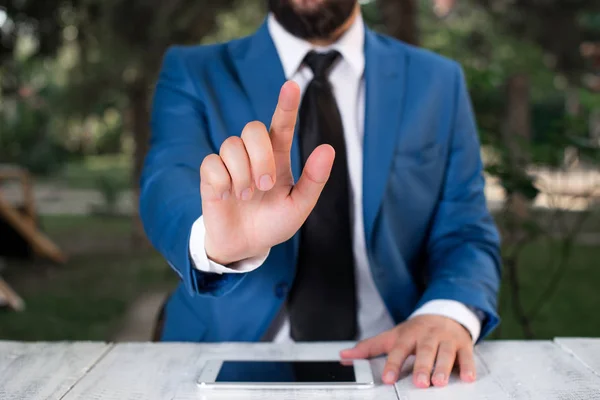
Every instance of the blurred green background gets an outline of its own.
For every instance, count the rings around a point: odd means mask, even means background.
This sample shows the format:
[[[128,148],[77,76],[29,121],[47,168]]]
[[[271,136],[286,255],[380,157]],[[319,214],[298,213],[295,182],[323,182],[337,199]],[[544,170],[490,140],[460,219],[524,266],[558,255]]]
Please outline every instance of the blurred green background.
[[[24,300],[26,309],[18,313],[6,307],[0,311],[0,339],[29,340],[147,340],[160,302],[176,284],[176,276],[146,241],[136,214],[136,185],[149,140],[148,109],[164,51],[172,44],[200,44],[228,40],[252,33],[264,21],[266,0],[192,0],[173,3],[159,0],[1,0],[0,11],[0,169],[20,167],[32,173],[38,225],[70,259],[59,266],[38,257],[27,261],[0,259],[0,274]],[[467,78],[483,144],[489,204],[502,232],[505,269],[500,304],[503,323],[494,338],[550,338],[558,336],[599,336],[600,283],[600,168],[600,5],[599,1],[451,0],[361,0],[363,16],[371,28],[455,59],[462,64]],[[23,203],[19,184],[5,179],[0,182],[0,196],[16,206]]]

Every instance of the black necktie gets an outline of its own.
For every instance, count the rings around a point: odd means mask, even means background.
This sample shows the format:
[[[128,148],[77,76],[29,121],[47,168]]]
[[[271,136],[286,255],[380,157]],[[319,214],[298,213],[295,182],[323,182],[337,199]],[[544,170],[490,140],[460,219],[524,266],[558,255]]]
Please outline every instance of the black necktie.
[[[314,77],[307,87],[299,110],[299,139],[303,165],[316,147],[322,144],[329,144],[335,149],[336,155],[331,175],[314,209],[300,230],[300,245],[296,276],[288,300],[288,308],[291,326],[291,337],[296,341],[319,341],[354,340],[357,332],[356,312],[357,314],[350,212],[349,181],[346,152],[342,121],[328,77],[329,73],[340,54],[334,51],[323,54],[309,52],[303,62],[313,70]]]

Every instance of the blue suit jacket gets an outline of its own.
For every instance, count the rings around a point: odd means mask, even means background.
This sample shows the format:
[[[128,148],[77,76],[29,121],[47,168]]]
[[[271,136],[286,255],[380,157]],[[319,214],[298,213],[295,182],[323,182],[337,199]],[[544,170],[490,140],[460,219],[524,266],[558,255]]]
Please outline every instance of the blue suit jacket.
[[[365,114],[363,212],[367,251],[374,281],[393,319],[398,323],[403,321],[421,304],[434,299],[452,299],[483,311],[486,315],[481,336],[487,335],[497,324],[496,303],[500,277],[499,236],[486,206],[479,144],[471,106],[461,69],[456,63],[421,49],[414,48],[368,30],[365,34],[365,59],[366,110]],[[152,117],[152,139],[141,182],[140,212],[148,237],[182,279],[167,306],[163,341],[259,341],[279,310],[294,279],[298,246],[298,236],[273,248],[265,264],[251,273],[222,275],[202,273],[192,266],[188,249],[191,226],[202,213],[199,185],[199,166],[208,153],[216,153],[227,136],[240,135],[246,122],[257,120],[269,125],[285,76],[267,28],[265,23],[254,35],[227,43],[207,46],[171,48],[167,53],[156,89]],[[293,174],[298,179],[301,169],[298,145],[295,141],[292,151]]]

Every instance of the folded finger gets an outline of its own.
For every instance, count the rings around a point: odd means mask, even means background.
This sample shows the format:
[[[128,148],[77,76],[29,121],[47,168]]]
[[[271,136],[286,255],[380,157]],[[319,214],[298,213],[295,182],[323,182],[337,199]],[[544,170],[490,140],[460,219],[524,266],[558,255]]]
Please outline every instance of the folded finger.
[[[232,179],[233,187],[237,197],[242,200],[248,200],[252,199],[253,187],[249,157],[242,139],[236,136],[232,136],[225,140],[220,150],[220,155]]]
[[[244,143],[249,159],[254,182],[257,188],[262,191],[267,191],[272,188],[276,177],[275,163],[271,141],[267,129],[261,122],[255,121],[246,125],[240,137]]]
[[[231,188],[231,177],[220,156],[216,154],[212,154],[204,158],[200,168],[201,192],[201,196],[203,200],[215,201],[216,200],[225,200],[229,197]]]

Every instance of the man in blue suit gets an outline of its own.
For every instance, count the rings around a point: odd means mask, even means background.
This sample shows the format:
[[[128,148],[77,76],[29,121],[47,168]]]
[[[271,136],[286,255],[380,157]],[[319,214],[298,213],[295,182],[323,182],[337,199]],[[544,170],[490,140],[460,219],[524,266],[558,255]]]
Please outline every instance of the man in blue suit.
[[[484,197],[484,182],[476,127],[462,71],[456,63],[373,32],[364,26],[357,0],[270,0],[268,18],[254,35],[220,45],[172,48],[167,52],[156,89],[152,119],[152,140],[142,179],[140,210],[148,237],[182,279],[166,306],[162,341],[304,341],[359,340],[357,346],[341,353],[343,358],[364,358],[388,354],[383,380],[391,384],[398,379],[401,366],[409,355],[416,354],[413,381],[419,387],[446,386],[453,365],[458,363],[463,381],[474,381],[473,345],[497,326],[496,300],[500,276],[499,238]]]

